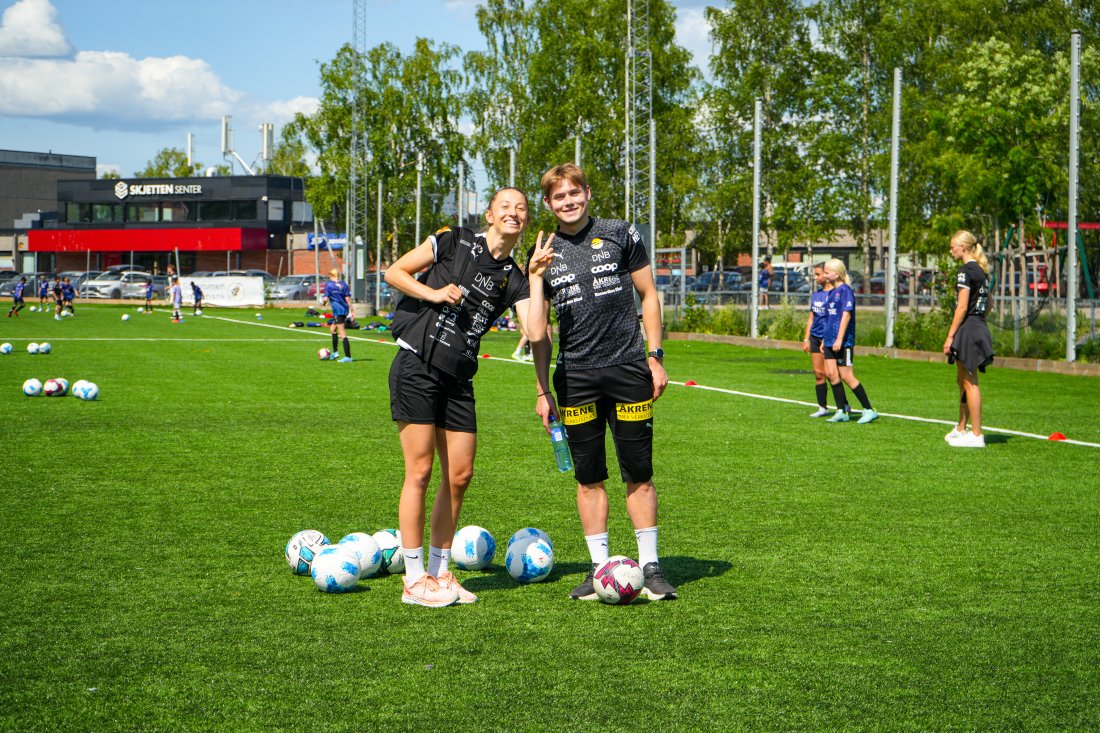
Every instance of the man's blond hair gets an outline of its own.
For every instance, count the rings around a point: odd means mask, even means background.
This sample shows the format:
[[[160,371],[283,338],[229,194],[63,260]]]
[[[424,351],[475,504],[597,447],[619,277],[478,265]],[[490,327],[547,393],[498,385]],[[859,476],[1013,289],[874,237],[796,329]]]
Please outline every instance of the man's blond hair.
[[[540,186],[544,198],[549,198],[551,193],[563,180],[567,180],[573,184],[587,190],[589,186],[585,172],[578,166],[572,163],[564,163],[549,169],[541,178]]]

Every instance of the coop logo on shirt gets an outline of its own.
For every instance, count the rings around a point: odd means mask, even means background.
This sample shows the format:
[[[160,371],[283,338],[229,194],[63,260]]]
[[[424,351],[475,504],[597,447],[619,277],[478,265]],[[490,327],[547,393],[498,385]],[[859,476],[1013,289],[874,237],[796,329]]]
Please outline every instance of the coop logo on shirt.
[[[591,268],[591,273],[595,275],[604,272],[615,272],[618,268],[618,263],[614,262],[611,262],[603,264]]]
[[[574,281],[576,276],[574,272],[554,279],[550,281],[551,287],[556,287],[561,284]]]

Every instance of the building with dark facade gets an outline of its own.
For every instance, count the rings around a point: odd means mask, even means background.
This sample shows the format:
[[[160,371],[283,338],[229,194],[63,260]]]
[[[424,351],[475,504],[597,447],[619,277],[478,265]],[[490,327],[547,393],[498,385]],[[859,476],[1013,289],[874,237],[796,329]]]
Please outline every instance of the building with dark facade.
[[[280,257],[286,260],[290,233],[313,229],[312,209],[304,200],[303,179],[290,176],[245,176],[178,178],[135,178],[92,180],[60,180],[56,186],[57,220],[29,232],[27,250],[35,259],[35,268],[40,271],[99,269],[122,264],[140,265],[151,271],[161,271],[178,261],[181,272],[254,269],[275,271]]]

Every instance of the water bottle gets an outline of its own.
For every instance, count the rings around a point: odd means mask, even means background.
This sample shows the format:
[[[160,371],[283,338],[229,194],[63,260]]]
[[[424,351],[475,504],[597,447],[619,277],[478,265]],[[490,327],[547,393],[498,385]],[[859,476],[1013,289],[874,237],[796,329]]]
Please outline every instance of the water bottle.
[[[550,434],[556,462],[559,472],[567,472],[573,470],[573,464],[566,435],[566,431],[562,422],[556,417],[553,418],[549,425]]]

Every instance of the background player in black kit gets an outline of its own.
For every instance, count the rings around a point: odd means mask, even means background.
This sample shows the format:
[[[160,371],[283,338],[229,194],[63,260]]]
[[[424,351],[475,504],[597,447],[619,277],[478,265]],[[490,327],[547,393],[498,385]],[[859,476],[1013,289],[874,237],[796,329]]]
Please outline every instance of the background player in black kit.
[[[402,319],[394,319],[394,333],[400,348],[390,369],[391,415],[397,423],[405,464],[405,474],[399,506],[399,523],[406,570],[403,602],[433,607],[476,602],[476,596],[465,590],[448,570],[449,554],[464,494],[472,477],[476,443],[476,416],[472,379],[478,367],[480,338],[508,308],[515,306],[523,329],[529,302],[529,284],[511,254],[528,221],[527,198],[518,188],[504,188],[494,194],[484,215],[490,227],[481,235],[466,229],[444,228],[398,260],[386,273],[386,283],[410,297],[397,308]],[[426,494],[436,453],[440,463],[440,485],[433,504],[428,566],[422,554]],[[413,275],[429,267],[419,280]]]
[[[545,245],[539,238],[530,260],[531,303],[528,330],[535,354],[538,397],[536,409],[546,425],[559,408],[549,390],[549,352],[543,331],[546,324],[545,299],[552,300],[557,315],[559,354],[553,380],[575,465],[578,510],[593,565],[585,580],[570,595],[575,600],[594,600],[593,570],[608,557],[605,432],[611,426],[622,479],[626,484],[626,506],[636,532],[639,562],[645,574],[644,595],[653,600],[676,599],[676,589],[666,580],[657,555],[657,494],[652,478],[653,402],[663,393],[668,381],[663,365],[660,301],[645,247],[634,226],[622,220],[593,218],[588,214],[589,190],[585,173],[575,164],[563,164],[550,169],[540,181],[544,200],[557,219],[558,230]],[[634,290],[641,296],[645,341],[635,311]]]

